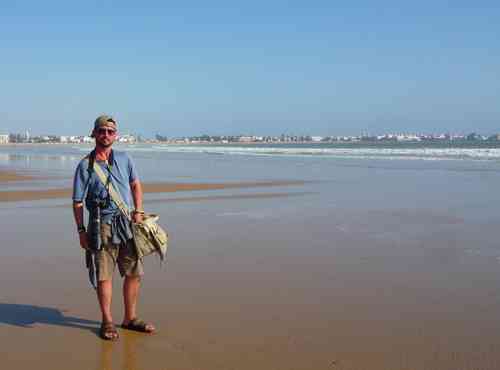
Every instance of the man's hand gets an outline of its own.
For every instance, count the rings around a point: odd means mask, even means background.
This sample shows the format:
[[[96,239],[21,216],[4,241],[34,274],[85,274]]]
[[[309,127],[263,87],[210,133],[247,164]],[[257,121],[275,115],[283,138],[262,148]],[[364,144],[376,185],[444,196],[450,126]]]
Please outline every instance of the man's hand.
[[[81,231],[83,232],[79,232],[79,240],[81,248],[86,249],[88,249],[88,236],[86,231]]]
[[[135,223],[140,223],[144,220],[143,203],[143,195],[142,186],[139,180],[137,179],[130,183],[130,185],[133,199],[135,207],[135,211],[132,212],[132,221]]]
[[[134,223],[141,223],[144,219],[144,214],[142,213],[135,212],[134,214],[133,212],[132,218]]]
[[[83,217],[84,213],[83,208],[83,202],[79,201],[74,201],[73,204],[73,212],[76,225],[79,232],[79,237],[80,245],[83,249],[87,249],[88,247],[88,237],[84,227],[83,228],[84,222]]]

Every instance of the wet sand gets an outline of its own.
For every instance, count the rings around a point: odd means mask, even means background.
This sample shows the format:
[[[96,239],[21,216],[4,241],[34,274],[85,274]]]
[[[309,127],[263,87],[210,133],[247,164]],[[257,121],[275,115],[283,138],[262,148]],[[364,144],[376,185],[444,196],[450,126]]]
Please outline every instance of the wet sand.
[[[146,259],[146,270],[140,302],[140,316],[155,323],[159,331],[153,337],[120,330],[120,340],[115,343],[102,342],[97,336],[99,316],[94,294],[88,283],[69,210],[43,209],[22,209],[9,219],[3,211],[2,242],[0,279],[4,282],[0,296],[0,330],[2,362],[4,368],[53,370],[66,368],[106,370],[127,369],[141,370],[154,369],[349,369],[441,369],[499,369],[500,323],[497,318],[500,301],[497,283],[500,275],[497,261],[477,260],[471,265],[461,263],[456,248],[443,236],[433,238],[444,247],[415,248],[414,242],[390,243],[371,234],[351,232],[372,218],[339,209],[326,223],[326,214],[317,214],[307,223],[298,215],[288,217],[285,221],[255,212],[255,201],[276,207],[280,199],[238,200],[239,207],[228,199],[218,203],[198,203],[174,210],[158,203],[151,209],[161,214],[172,235],[167,264],[162,267],[154,257]],[[417,218],[431,230],[450,227],[459,234],[460,224],[444,216],[426,221],[427,214],[416,215],[401,211],[396,216],[378,212],[376,222],[370,222],[376,234],[386,225],[397,222],[404,223]],[[115,320],[119,323],[122,313],[118,278],[115,274]],[[20,221],[31,225],[31,233],[21,233]],[[333,225],[345,230],[331,233]]]
[[[140,316],[155,323],[159,331],[153,337],[120,330],[120,340],[115,343],[104,342],[97,337],[99,314],[94,293],[88,283],[70,209],[50,206],[19,207],[14,203],[1,203],[0,210],[2,243],[0,277],[0,331],[2,368],[53,370],[71,368],[77,370],[221,369],[408,370],[492,370],[500,368],[500,271],[496,219],[486,223],[471,223],[455,210],[395,207],[390,209],[341,207],[329,202],[348,194],[337,189],[319,195],[307,183],[297,188],[303,196],[290,198],[278,195],[288,193],[236,194],[228,193],[198,197],[181,197],[179,202],[162,199],[149,199],[148,210],[160,214],[171,235],[167,264],[162,267],[154,257],[147,257],[139,308]],[[115,274],[113,310],[117,324],[122,319],[120,280]]]

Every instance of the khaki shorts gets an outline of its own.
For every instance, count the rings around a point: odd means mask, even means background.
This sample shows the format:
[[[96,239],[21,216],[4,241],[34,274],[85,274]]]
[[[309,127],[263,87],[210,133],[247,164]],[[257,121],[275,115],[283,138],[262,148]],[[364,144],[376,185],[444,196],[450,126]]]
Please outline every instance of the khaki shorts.
[[[113,274],[117,264],[121,276],[134,276],[139,277],[144,274],[144,268],[142,259],[138,259],[133,242],[129,241],[126,245],[111,244],[111,226],[108,224],[101,224],[101,235],[102,249],[95,254],[97,270],[98,272],[98,280],[103,281],[112,279]]]

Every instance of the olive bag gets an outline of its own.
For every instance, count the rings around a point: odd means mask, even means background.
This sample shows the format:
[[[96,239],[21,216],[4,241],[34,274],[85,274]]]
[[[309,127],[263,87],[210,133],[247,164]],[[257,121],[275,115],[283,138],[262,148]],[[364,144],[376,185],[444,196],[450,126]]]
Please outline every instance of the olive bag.
[[[165,261],[168,244],[168,233],[158,224],[159,216],[155,214],[144,214],[143,221],[139,223],[133,222],[128,207],[122,199],[120,194],[115,188],[112,183],[109,182],[108,191],[112,199],[117,205],[120,210],[131,223],[134,242],[138,258],[143,258],[143,257],[153,253],[157,253],[162,261]],[[107,185],[106,176],[99,165],[94,165],[94,169],[98,177],[102,182],[102,183]]]

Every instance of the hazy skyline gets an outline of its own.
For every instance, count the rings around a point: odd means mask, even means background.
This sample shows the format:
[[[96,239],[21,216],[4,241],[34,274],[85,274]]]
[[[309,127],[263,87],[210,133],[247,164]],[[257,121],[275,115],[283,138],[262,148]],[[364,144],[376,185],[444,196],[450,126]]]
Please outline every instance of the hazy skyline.
[[[76,4],[62,1],[23,1],[0,5],[0,81],[0,132],[18,132],[28,129],[34,134],[87,134],[96,116],[101,113],[111,113],[120,121],[120,131],[153,135],[157,133],[168,136],[252,134],[277,135],[284,133],[326,135],[349,135],[361,132],[476,132],[495,133],[500,129],[500,24],[500,5],[493,1],[422,2],[417,3],[352,1],[348,2],[318,1],[257,1],[238,3],[227,1],[200,2],[186,1],[181,3],[154,1],[89,2]]]

